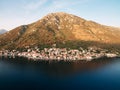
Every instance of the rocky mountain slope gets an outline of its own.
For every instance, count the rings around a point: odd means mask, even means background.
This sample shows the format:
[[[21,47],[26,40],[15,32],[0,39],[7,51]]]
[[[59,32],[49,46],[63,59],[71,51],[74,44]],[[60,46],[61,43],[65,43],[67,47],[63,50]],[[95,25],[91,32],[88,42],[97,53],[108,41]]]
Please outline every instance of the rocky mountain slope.
[[[36,46],[47,45],[51,45],[55,43],[58,44],[56,43],[67,44],[65,43],[70,42],[73,44],[74,44],[73,42],[82,42],[80,41],[87,42],[91,42],[114,45],[119,45],[120,43],[120,29],[112,27],[102,25],[92,21],[89,21],[74,15],[61,12],[57,12],[59,13],[51,13],[44,17],[38,21],[28,25],[23,25],[16,28],[4,34],[0,35],[0,45],[1,49],[4,48],[24,48],[28,46]]]

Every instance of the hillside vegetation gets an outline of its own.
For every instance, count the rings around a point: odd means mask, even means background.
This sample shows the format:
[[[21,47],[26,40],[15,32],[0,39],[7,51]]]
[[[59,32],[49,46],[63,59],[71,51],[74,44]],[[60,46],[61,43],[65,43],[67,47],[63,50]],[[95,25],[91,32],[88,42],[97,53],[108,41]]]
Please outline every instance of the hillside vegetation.
[[[51,47],[54,44],[56,44],[58,48],[59,47],[76,48],[83,47],[85,48],[91,46],[95,46],[99,47],[113,49],[113,50],[117,50],[119,49],[120,41],[120,29],[118,28],[102,25],[92,21],[89,21],[74,15],[61,12],[57,12],[59,13],[51,13],[39,20],[38,21],[28,25],[23,25],[16,28],[4,34],[0,35],[0,49],[19,49],[29,47],[33,47],[37,46],[41,48],[47,47]]]

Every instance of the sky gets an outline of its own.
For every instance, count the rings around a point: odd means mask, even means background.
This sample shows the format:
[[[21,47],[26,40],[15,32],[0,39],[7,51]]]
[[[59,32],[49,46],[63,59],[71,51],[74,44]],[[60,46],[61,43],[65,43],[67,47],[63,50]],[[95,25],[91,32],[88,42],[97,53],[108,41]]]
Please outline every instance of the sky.
[[[5,29],[10,30],[21,25],[32,23],[36,21],[41,19],[41,18],[49,13],[58,12],[64,12],[76,15],[85,19],[94,21],[99,23],[102,24],[110,26],[120,27],[120,0],[0,0],[0,29]]]

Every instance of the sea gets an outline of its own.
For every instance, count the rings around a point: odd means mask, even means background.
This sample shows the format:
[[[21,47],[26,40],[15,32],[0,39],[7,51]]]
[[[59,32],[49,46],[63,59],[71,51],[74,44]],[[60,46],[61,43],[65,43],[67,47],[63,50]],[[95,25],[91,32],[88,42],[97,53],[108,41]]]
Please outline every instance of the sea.
[[[4,57],[0,57],[0,90],[120,90],[120,58],[105,59],[101,59],[90,61],[44,61],[46,60],[36,61],[30,60],[26,58],[19,57],[13,58]]]

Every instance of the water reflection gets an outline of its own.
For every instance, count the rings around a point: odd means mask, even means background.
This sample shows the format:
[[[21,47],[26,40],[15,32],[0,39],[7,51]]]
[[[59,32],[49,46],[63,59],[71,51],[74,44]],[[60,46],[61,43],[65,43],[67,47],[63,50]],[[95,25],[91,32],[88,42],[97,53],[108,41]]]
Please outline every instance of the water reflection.
[[[12,65],[13,67],[22,69],[22,71],[26,71],[27,70],[31,72],[32,71],[39,73],[37,74],[41,73],[51,76],[66,76],[71,75],[77,73],[83,73],[91,71],[94,71],[100,68],[102,68],[107,65],[111,64],[114,60],[115,59],[104,59],[89,61],[91,62],[81,61],[67,62],[61,61],[57,62],[59,61],[41,61],[37,62],[28,60],[25,58],[14,58],[16,59],[10,58],[1,58],[1,62],[4,62],[6,64]]]
[[[75,62],[62,62],[64,61],[56,62],[57,61],[51,62],[45,61],[35,62],[28,60],[27,60],[24,58],[14,58],[16,59],[8,58],[1,58],[0,61],[0,90],[4,90],[8,89],[13,90],[49,90],[47,89],[54,90],[95,90],[120,90],[120,85],[119,87],[120,81],[120,59],[106,59],[96,60],[89,62],[81,61],[80,63],[79,61]]]

